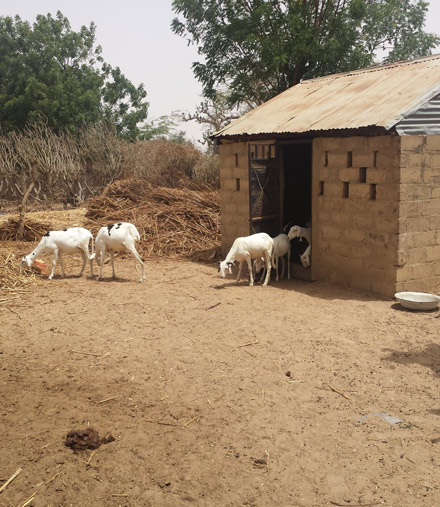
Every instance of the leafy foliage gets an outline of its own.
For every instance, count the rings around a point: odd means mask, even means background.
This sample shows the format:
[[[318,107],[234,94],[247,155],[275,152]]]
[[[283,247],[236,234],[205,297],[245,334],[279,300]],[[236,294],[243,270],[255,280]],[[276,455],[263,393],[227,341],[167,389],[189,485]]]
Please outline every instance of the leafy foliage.
[[[144,101],[146,93],[142,84],[136,87],[123,75],[118,67],[114,69],[103,62],[100,46],[95,45],[95,26],[93,22],[76,32],[71,29],[69,21],[58,11],[56,17],[39,15],[33,25],[16,17],[0,17],[0,123],[4,131],[24,129],[27,123],[45,117],[49,127],[57,130],[66,128],[72,132],[77,132],[83,125],[96,123],[106,118],[114,122],[119,133],[133,140],[138,132],[136,125],[147,117],[148,104]]]
[[[178,16],[172,22],[172,30],[197,46],[204,61],[193,63],[194,74],[202,82],[205,97],[213,99],[219,86],[227,86],[230,92],[229,105],[246,104],[254,106],[263,102],[303,79],[365,67],[373,63],[378,50],[389,50],[386,61],[412,58],[428,54],[433,47],[440,42],[440,38],[422,31],[428,4],[423,0],[173,0],[173,9]]]

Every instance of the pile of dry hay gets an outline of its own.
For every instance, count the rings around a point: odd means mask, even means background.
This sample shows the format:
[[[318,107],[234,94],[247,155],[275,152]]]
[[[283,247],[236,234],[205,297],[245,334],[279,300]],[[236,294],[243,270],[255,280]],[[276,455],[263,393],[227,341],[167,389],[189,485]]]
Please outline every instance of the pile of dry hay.
[[[18,298],[25,293],[29,292],[32,285],[36,283],[37,277],[32,271],[28,270],[24,271],[20,264],[20,258],[8,249],[5,244],[0,250],[0,305],[9,303]]]
[[[128,179],[116,182],[108,187],[104,193],[90,202],[86,216],[93,224],[89,227],[95,231],[100,226],[121,221],[133,222],[140,232],[141,238],[140,248],[148,257],[188,257],[206,260],[215,258],[219,253],[221,237],[220,218],[220,197],[218,191],[206,185],[197,187],[189,181],[181,183],[178,189],[154,185],[143,179]]]
[[[24,233],[22,241],[28,241],[30,242],[39,241],[44,234],[51,229],[50,224],[32,220],[34,219],[25,218],[24,229]],[[20,222],[18,216],[15,216],[0,224],[0,241],[13,241],[18,239],[17,235]]]

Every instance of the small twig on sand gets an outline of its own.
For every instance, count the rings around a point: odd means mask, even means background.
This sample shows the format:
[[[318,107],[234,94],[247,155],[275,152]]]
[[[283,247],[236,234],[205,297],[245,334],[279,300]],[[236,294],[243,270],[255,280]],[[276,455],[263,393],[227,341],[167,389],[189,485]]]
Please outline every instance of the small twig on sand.
[[[69,350],[72,352],[73,352],[85,355],[89,355],[97,357],[99,357],[103,355],[101,354],[92,353],[80,351],[72,349]]]
[[[48,373],[52,371],[60,365],[58,364],[55,365],[46,372]]]
[[[5,490],[7,486],[22,472],[22,469],[20,467],[0,488],[0,493]]]
[[[257,340],[253,342],[249,342],[238,346],[238,348],[246,347],[247,346],[254,345],[259,343],[259,340]]]
[[[112,497],[127,497],[130,495],[126,494],[118,494],[114,493],[113,495],[112,493]]]
[[[339,394],[349,401],[350,403],[351,401],[351,399],[346,395],[340,391],[329,384],[326,384],[331,390]]]
[[[182,425],[173,423],[167,423],[158,421],[148,420],[144,420],[147,422],[160,425],[169,426],[178,427],[182,427]]]
[[[193,418],[182,426],[185,428],[189,425],[189,424],[202,417],[199,415]]]
[[[346,503],[343,504],[332,501],[330,501],[331,504],[336,506],[345,507],[368,507],[378,505],[382,504],[380,503],[382,502],[366,503],[367,504],[361,503],[352,504]]]
[[[278,369],[279,370],[281,371],[281,369],[277,362],[274,360],[273,361],[273,362]]]
[[[14,310],[13,310],[9,307],[5,305],[4,307],[6,308],[13,313],[17,315],[20,319],[22,318],[20,314]]]
[[[89,458],[87,462],[87,465],[89,465],[91,460],[93,457],[96,451],[96,449],[94,449],[91,453]]]
[[[107,398],[103,400],[101,400],[98,402],[99,404],[107,402],[118,398],[122,396],[121,395],[117,395],[115,396],[114,396]]]
[[[220,305],[222,303],[220,302],[217,303],[205,309],[207,311],[216,307]]]

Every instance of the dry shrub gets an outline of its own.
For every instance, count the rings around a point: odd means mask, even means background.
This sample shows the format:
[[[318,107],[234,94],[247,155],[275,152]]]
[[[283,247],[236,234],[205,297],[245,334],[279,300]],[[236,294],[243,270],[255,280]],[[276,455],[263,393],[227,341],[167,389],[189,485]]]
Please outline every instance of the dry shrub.
[[[162,139],[147,141],[141,141],[131,145],[129,153],[127,152],[126,170],[125,175],[130,176],[144,178],[154,182],[162,184],[164,186],[175,187],[184,176],[191,178],[196,164],[202,156],[202,153],[192,145],[184,143],[178,143]]]
[[[218,155],[212,154],[202,154],[196,163],[193,170],[192,175],[192,179],[199,182],[205,182],[213,187],[218,189],[220,186],[219,161]]]
[[[157,186],[143,179],[136,178],[119,181],[109,186],[102,196],[90,200],[86,217],[92,221],[90,228],[97,229],[97,221],[101,225],[122,221],[134,223],[138,228],[141,235],[141,249],[147,256],[189,257],[209,260],[217,256],[220,245],[220,199],[218,191],[207,185],[199,185],[184,179],[179,182],[180,188]]]

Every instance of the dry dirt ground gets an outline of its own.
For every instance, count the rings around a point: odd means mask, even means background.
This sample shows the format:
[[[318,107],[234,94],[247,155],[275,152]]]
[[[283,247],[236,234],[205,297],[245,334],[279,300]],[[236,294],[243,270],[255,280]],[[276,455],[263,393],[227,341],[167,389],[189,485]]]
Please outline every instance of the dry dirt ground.
[[[19,468],[23,471],[0,492],[0,506],[255,506],[440,506],[440,476],[439,311],[418,313],[402,310],[396,303],[340,287],[297,280],[273,282],[265,288],[218,278],[216,265],[166,260],[147,260],[147,280],[140,285],[131,258],[116,259],[117,280],[110,280],[111,268],[106,265],[102,282],[78,276],[80,259],[66,262],[67,278],[42,277],[29,294],[0,306],[0,488]],[[116,439],[94,450],[75,451],[65,446],[67,432],[93,427],[102,437],[111,433]],[[376,414],[385,414],[402,420],[393,424]],[[20,245],[16,254],[26,253]]]

